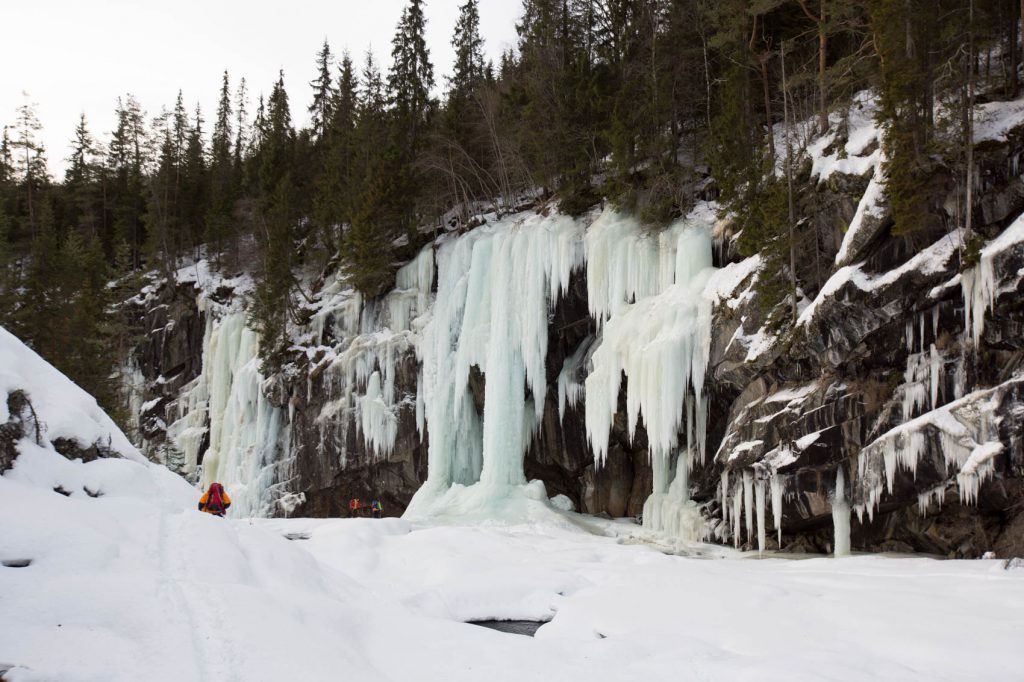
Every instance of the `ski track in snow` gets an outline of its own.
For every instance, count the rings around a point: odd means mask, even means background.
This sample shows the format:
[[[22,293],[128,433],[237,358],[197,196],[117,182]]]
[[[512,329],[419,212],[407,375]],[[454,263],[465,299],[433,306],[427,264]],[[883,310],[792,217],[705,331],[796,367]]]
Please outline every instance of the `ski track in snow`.
[[[168,579],[180,595],[197,655],[200,680],[214,682],[231,682],[238,679],[240,658],[235,644],[232,640],[232,631],[225,617],[227,609],[222,597],[205,582],[193,575],[194,571],[203,569],[202,557],[191,556],[196,560],[191,563],[185,558],[190,556],[186,549],[189,529],[185,525],[186,518],[183,512],[171,518],[171,531],[169,535],[176,549],[171,554],[171,561],[161,564],[172,567],[168,572]],[[167,513],[161,512],[162,522]]]

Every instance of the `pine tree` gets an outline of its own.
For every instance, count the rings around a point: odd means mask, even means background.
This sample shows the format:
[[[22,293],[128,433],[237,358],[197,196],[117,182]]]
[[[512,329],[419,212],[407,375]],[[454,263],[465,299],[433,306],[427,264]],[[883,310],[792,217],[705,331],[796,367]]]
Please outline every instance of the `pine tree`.
[[[483,80],[485,67],[483,52],[483,40],[480,34],[480,22],[478,0],[468,0],[461,7],[451,44],[455,50],[455,57],[452,76],[448,77],[449,101],[461,99]]]
[[[18,169],[26,204],[28,232],[34,236],[37,231],[36,198],[42,188],[48,181],[48,175],[43,144],[38,138],[42,128],[35,111],[35,105],[28,101],[28,93],[22,93],[26,101],[17,108],[16,136],[11,146],[17,158]]]
[[[334,99],[334,90],[332,76],[333,56],[326,38],[321,49],[317,54],[316,60],[317,70],[317,76],[310,84],[313,90],[313,99],[308,109],[311,117],[311,126],[314,140],[320,140],[324,135],[331,117],[331,110]]]
[[[13,156],[13,144],[10,139],[10,135],[8,126],[4,126],[0,138],[0,186],[5,186],[9,183],[13,182],[15,171]]]
[[[262,100],[257,116],[257,134],[259,141],[254,158],[258,171],[259,206],[255,234],[261,253],[262,267],[256,278],[256,287],[249,310],[251,322],[260,333],[260,350],[264,368],[268,371],[280,365],[280,350],[284,347],[294,281],[291,268],[296,261],[295,240],[299,221],[293,201],[295,190],[292,173],[295,150],[295,133],[292,127],[288,100],[282,71],[264,108]]]
[[[107,147],[106,162],[106,171],[109,177],[108,205],[111,213],[110,230],[105,229],[101,236],[106,254],[113,254],[116,244],[123,242],[127,244],[130,250],[132,268],[141,267],[141,250],[147,239],[142,217],[146,214],[145,173],[147,158],[147,143],[143,111],[133,96],[129,95],[123,99],[119,98],[116,112],[117,124]]]
[[[232,110],[228,72],[224,71],[220,95],[212,134],[209,175],[209,207],[206,218],[206,228],[205,239],[210,253],[219,265],[226,238],[230,230],[231,218],[236,196],[236,163],[232,148]]]
[[[259,186],[262,196],[269,197],[277,191],[279,182],[290,170],[293,157],[295,134],[292,125],[288,97],[284,84],[283,70],[272,89],[271,94],[267,101],[265,115],[257,114],[260,119],[258,134],[260,138],[258,154],[260,158],[259,171]],[[263,108],[261,100],[261,113]]]
[[[201,109],[197,104],[192,124],[188,128],[186,147],[184,153],[182,168],[181,206],[182,220],[188,231],[183,235],[185,248],[197,247],[205,233],[205,217],[207,210],[207,192],[208,186],[206,153]]]
[[[336,252],[339,245],[341,226],[351,221],[352,208],[357,180],[353,171],[356,153],[356,124],[358,112],[358,93],[359,83],[350,57],[347,52],[342,55],[338,84],[331,107],[331,117],[325,133],[325,150],[322,167],[317,179],[314,206],[316,221],[321,228],[322,240],[331,252]]]
[[[91,235],[98,235],[100,230],[102,206],[98,196],[101,166],[98,159],[99,153],[94,138],[88,129],[86,117],[83,112],[76,127],[64,180],[64,191],[71,203],[68,209],[67,221]]]
[[[421,136],[428,122],[431,105],[430,92],[434,85],[433,67],[431,63],[425,37],[426,20],[423,13],[422,0],[409,0],[409,4],[404,8],[392,42],[392,63],[387,80],[389,97],[410,153],[415,156]]]
[[[248,124],[248,94],[246,81],[244,76],[240,81],[235,98],[235,129],[234,158],[235,173],[240,177],[243,161],[248,151],[250,131]]]

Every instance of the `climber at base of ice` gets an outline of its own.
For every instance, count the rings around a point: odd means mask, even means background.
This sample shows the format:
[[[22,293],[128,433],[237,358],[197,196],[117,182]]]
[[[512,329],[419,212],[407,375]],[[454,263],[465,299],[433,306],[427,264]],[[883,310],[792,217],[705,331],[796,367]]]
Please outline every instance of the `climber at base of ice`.
[[[382,513],[382,505],[380,501],[375,498],[371,503],[371,510],[373,518],[381,519]]]
[[[355,517],[359,515],[360,510],[361,506],[359,498],[352,498],[349,502],[349,517]]]
[[[198,504],[198,509],[204,512],[223,517],[231,504],[230,498],[220,483],[213,482],[201,497]]]

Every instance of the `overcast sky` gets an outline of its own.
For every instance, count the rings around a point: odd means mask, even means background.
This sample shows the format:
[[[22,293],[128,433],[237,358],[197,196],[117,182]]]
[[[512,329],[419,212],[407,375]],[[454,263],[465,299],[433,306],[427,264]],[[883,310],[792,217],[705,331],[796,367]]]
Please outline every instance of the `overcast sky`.
[[[390,62],[390,42],[405,0],[174,0],[32,0],[28,2],[3,2],[2,23],[6,26],[0,44],[0,126],[13,124],[25,90],[40,116],[51,174],[61,180],[70,141],[80,113],[85,112],[93,135],[104,140],[112,127],[117,96],[132,92],[152,119],[163,106],[172,107],[179,87],[190,107],[201,104],[205,119],[212,120],[223,70],[228,69],[234,89],[240,77],[246,77],[253,103],[261,91],[266,93],[282,67],[295,121],[306,123],[316,54],[325,36],[337,55],[347,46],[358,66],[370,46],[385,70]],[[451,36],[461,0],[426,0],[427,38],[439,86],[452,63]],[[521,0],[480,0],[481,26],[488,56],[495,59],[515,41],[515,23],[521,11]]]

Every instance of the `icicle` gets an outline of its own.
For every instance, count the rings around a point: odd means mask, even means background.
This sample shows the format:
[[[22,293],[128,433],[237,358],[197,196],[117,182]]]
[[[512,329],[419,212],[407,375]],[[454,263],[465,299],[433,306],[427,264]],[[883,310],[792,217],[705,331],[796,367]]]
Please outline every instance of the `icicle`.
[[[733,493],[733,512],[732,510],[734,544],[738,549],[741,539],[741,520],[742,510],[743,488],[738,482]]]
[[[638,222],[606,211],[591,227],[586,237],[589,302],[592,314],[603,325],[602,341],[592,355],[593,370],[586,382],[586,423],[588,436],[598,462],[606,455],[611,424],[616,413],[622,376],[628,377],[626,401],[627,429],[631,438],[642,413],[653,459],[665,457],[679,446],[678,434],[686,421],[688,441],[696,444],[696,461],[703,461],[706,436],[706,398],[703,387],[710,347],[711,301],[702,295],[704,285],[713,271],[711,255],[711,217],[697,214],[673,225],[656,240],[645,236]],[[692,394],[692,408],[683,402]]]
[[[846,499],[844,474],[841,466],[837,469],[836,480],[836,486],[832,506],[832,511],[834,526],[834,557],[842,557],[850,555],[850,508]]]
[[[720,497],[722,509],[723,524],[728,525],[729,515],[729,501],[728,497],[729,491],[729,470],[724,468],[720,476],[721,485],[720,492]]]
[[[930,385],[930,403],[931,409],[935,409],[938,403],[939,391],[942,382],[941,380],[943,364],[942,356],[936,348],[934,342],[930,347],[930,375],[929,379]]]
[[[927,516],[929,506],[933,501],[940,510],[945,496],[945,483],[932,489],[918,495],[918,506],[919,512],[922,518]]]
[[[771,497],[774,523],[778,534],[778,545],[780,550],[782,547],[782,529],[783,507],[783,496],[785,485],[785,477],[777,472],[774,472],[771,481]]]
[[[759,554],[763,553],[766,542],[766,531],[765,527],[766,507],[765,481],[759,477],[755,480],[755,496],[756,502],[757,526],[758,550]]]
[[[754,513],[754,504],[753,479],[751,471],[748,469],[743,471],[743,490],[745,511],[746,533],[746,538],[748,542],[752,542],[754,529],[753,523]]]

